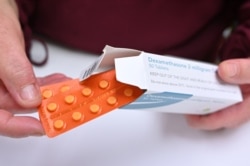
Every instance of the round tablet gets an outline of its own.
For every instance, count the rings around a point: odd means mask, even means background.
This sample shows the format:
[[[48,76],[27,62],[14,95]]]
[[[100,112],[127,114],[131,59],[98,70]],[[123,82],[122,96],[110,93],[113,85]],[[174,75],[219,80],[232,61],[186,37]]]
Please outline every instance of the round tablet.
[[[69,95],[64,98],[65,103],[70,104],[74,103],[75,100],[75,96],[71,95]]]
[[[77,111],[78,112],[73,112],[72,117],[72,118],[74,121],[78,121],[82,119],[82,113]]]
[[[83,87],[82,94],[82,95],[87,97],[91,95],[92,91],[90,88],[85,87],[84,89]]]
[[[46,99],[47,99],[53,96],[53,94],[52,90],[46,89],[48,90],[44,90],[42,94],[43,98]]]
[[[107,103],[110,105],[115,105],[117,102],[117,98],[113,96],[111,96],[107,98]]]
[[[101,107],[97,104],[93,104],[91,105],[90,106],[90,110],[92,113],[96,113],[99,112],[100,108]]]
[[[47,109],[49,112],[53,112],[57,109],[58,105],[55,103],[50,103],[47,105]]]
[[[56,120],[54,123],[54,128],[57,129],[62,129],[63,128],[65,124],[63,120]]]
[[[99,87],[103,89],[107,88],[109,86],[109,82],[105,80],[101,80],[99,83]]]
[[[126,88],[124,91],[124,95],[128,97],[129,97],[133,95],[133,90],[130,88]]]

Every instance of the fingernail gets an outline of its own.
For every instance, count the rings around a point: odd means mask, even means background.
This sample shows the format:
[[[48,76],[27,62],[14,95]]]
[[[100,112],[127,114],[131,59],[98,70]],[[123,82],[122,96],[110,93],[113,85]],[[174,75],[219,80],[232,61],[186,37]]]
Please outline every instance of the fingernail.
[[[25,86],[21,89],[21,93],[20,95],[22,99],[27,101],[28,100],[33,100],[37,98],[38,98],[38,92],[39,94],[37,87],[33,84]]]
[[[229,77],[233,77],[237,75],[238,71],[238,67],[237,64],[233,63],[228,63],[225,68],[226,72],[226,73]]]

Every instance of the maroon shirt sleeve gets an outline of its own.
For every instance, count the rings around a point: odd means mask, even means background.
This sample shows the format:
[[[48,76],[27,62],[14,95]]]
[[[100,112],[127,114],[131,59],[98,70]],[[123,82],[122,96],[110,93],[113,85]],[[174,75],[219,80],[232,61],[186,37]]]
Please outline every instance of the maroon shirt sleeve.
[[[250,56],[250,0],[247,0],[239,9],[238,13],[238,17],[235,28],[229,37],[224,43],[220,51],[220,55],[222,59],[222,60],[234,58],[245,58]]]

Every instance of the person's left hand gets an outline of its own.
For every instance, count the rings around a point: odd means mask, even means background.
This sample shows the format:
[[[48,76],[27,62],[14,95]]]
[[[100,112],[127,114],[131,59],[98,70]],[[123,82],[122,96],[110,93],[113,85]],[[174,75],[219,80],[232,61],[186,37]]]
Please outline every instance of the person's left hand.
[[[40,136],[44,135],[44,131],[41,122],[37,119],[28,115],[27,116],[24,114],[31,113],[37,110],[35,109],[37,108],[25,108],[21,106],[16,102],[8,91],[4,86],[1,86],[3,84],[1,80],[0,81],[0,96],[2,96],[0,103],[1,106],[0,111],[1,109],[0,126],[1,136],[6,136],[16,138],[31,136]],[[59,82],[64,81],[70,79],[70,78],[62,74],[51,74],[51,75],[44,77],[37,78],[38,85],[41,86],[45,85]],[[22,113],[22,116],[17,115]]]
[[[229,83],[236,84],[240,85],[243,97],[243,102],[238,103],[234,105],[211,114],[205,115],[186,115],[187,121],[189,125],[195,128],[209,130],[213,130],[225,128],[230,128],[238,126],[243,123],[250,119],[250,59],[232,59],[230,60],[226,60],[219,64],[218,70],[218,74],[221,79]]]

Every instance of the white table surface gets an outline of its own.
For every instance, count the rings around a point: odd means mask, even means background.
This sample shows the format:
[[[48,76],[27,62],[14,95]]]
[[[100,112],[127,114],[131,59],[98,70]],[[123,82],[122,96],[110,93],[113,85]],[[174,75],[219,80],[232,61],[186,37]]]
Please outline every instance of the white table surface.
[[[188,127],[182,115],[151,112],[116,110],[88,123],[78,127],[64,134],[54,138],[40,137],[32,137],[19,139],[15,139],[4,137],[0,137],[0,166],[100,166],[198,166],[250,166],[250,123],[245,124],[235,129],[209,132],[198,130]],[[50,58],[48,64],[42,68],[34,67],[37,76],[42,76],[56,72],[64,73],[72,77],[78,77],[80,71],[84,65],[88,64],[97,57],[86,53],[70,50],[51,44],[49,46]],[[37,54],[43,52],[36,42],[32,53]],[[30,116],[37,116],[35,113]]]

